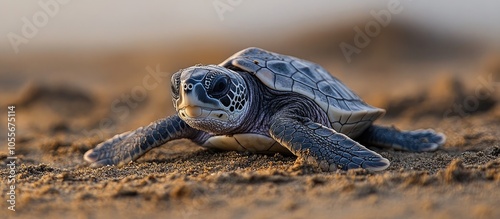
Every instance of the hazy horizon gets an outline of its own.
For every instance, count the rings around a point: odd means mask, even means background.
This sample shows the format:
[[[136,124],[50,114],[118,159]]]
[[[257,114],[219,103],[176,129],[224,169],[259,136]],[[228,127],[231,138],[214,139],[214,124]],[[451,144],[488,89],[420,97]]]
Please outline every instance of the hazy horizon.
[[[237,5],[231,6],[227,1],[156,1],[140,2],[128,0],[124,1],[74,1],[61,5],[53,17],[49,17],[46,26],[39,28],[38,33],[25,44],[19,44],[20,51],[29,51],[38,49],[57,48],[72,49],[141,47],[153,42],[161,42],[166,45],[175,45],[186,38],[220,38],[222,42],[228,40],[239,41],[261,41],[299,32],[306,27],[311,26],[345,24],[357,18],[371,17],[370,11],[386,9],[388,1],[361,1],[355,2],[320,0],[313,3],[300,1],[242,1]],[[442,33],[461,37],[478,36],[480,40],[497,43],[500,41],[500,13],[496,13],[500,6],[500,2],[471,3],[467,1],[445,1],[419,2],[421,1],[400,1],[403,11],[397,15],[393,16],[393,20],[403,20]],[[13,33],[22,36],[23,18],[32,21],[33,15],[43,10],[39,3],[51,2],[51,0],[13,2],[0,1],[0,17],[2,21],[0,31],[0,46],[3,54],[15,54],[6,35]],[[220,3],[231,8],[220,16],[214,6],[214,2]]]

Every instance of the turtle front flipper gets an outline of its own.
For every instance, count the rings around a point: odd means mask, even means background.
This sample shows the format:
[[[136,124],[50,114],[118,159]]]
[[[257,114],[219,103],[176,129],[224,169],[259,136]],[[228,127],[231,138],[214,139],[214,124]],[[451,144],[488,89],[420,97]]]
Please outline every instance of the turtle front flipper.
[[[446,139],[445,135],[441,133],[437,133],[430,129],[424,130],[406,131],[402,131],[397,129],[393,127],[386,127],[373,125],[368,128],[359,136],[359,140],[366,143],[385,147],[389,147],[401,150],[416,152],[434,151],[438,149],[439,147],[445,143]]]
[[[385,169],[389,166],[390,162],[385,158],[375,152],[370,150],[358,143],[354,141],[345,135],[323,125],[316,123],[305,117],[283,118],[278,116],[272,124],[270,128],[270,135],[277,141],[297,156],[304,158],[308,161],[315,161],[323,171],[332,171],[338,169],[344,170],[358,168],[363,168],[372,171],[380,171]]]
[[[182,138],[189,138],[198,143],[202,143],[205,138],[206,133],[192,128],[188,125],[176,115],[158,120],[144,127],[141,127],[133,131],[130,131],[117,135],[110,139],[99,144],[93,149],[90,150],[85,153],[84,158],[87,162],[90,162],[92,167],[97,167],[107,165],[122,165],[138,158],[148,151],[169,141]]]

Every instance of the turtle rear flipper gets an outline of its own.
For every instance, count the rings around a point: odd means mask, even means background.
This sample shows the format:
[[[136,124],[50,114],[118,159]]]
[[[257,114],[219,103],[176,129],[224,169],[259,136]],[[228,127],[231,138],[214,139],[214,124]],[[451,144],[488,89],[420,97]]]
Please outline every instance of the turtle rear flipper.
[[[441,133],[437,133],[430,129],[423,130],[405,131],[401,131],[395,128],[391,127],[387,127],[372,125],[363,132],[361,136],[359,136],[359,140],[368,144],[386,147],[390,147],[395,149],[415,152],[436,151],[439,147],[445,143],[446,139],[445,135]]]
[[[85,153],[84,158],[87,162],[90,162],[92,167],[96,167],[108,165],[123,165],[138,158],[148,151],[155,147],[159,146],[171,140],[183,138],[190,138],[198,143],[202,142],[200,139],[202,133],[198,130],[191,128],[182,120],[176,115],[158,120],[144,127],[141,127],[133,131],[129,131],[115,136],[107,141],[101,143],[94,148]]]
[[[270,133],[273,138],[288,149],[297,156],[304,158],[309,161],[315,161],[323,171],[332,171],[338,169],[346,170],[349,169],[362,168],[373,171],[380,171],[385,169],[391,164],[388,160],[375,152],[370,150],[343,134],[339,133],[332,129],[314,122],[307,118],[303,117],[294,118],[278,117],[271,126]]]

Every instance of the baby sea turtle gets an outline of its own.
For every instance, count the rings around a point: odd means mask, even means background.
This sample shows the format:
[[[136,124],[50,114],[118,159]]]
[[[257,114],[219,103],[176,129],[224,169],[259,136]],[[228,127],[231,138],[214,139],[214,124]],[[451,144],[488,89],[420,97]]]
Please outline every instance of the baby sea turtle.
[[[373,121],[383,116],[385,110],[370,106],[342,83],[317,64],[293,57],[279,54],[256,48],[247,48],[235,54],[218,65],[198,65],[181,70],[172,75],[171,84],[173,101],[177,114],[154,122],[144,127],[117,135],[85,153],[84,158],[91,166],[114,165],[121,165],[134,160],[153,148],[175,139],[187,138],[207,148],[265,153],[291,153],[317,165],[326,171],[362,168],[373,171],[385,170],[391,162],[359,143],[387,147],[414,152],[433,151],[445,142],[445,135],[429,130],[401,131],[394,128],[372,125]]]

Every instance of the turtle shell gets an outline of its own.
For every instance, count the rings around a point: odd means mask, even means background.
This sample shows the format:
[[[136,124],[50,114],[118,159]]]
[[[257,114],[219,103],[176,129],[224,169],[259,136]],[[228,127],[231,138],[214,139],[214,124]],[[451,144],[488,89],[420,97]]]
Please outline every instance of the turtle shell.
[[[307,97],[313,100],[325,111],[329,118],[332,128],[351,137],[355,137],[362,133],[372,122],[385,114],[385,110],[371,106],[366,103],[345,85],[319,65],[311,62],[293,57],[270,52],[259,48],[247,48],[231,56],[219,65],[230,69],[248,72],[258,78],[263,84],[272,89],[280,91],[285,91],[298,93]]]

